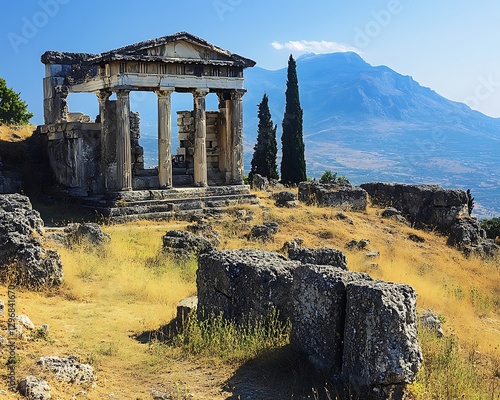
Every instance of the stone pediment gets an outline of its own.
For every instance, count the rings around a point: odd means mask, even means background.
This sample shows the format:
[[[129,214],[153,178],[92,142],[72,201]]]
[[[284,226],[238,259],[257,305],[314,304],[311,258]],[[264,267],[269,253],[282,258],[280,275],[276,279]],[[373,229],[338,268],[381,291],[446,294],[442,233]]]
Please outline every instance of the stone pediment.
[[[120,60],[154,61],[175,62],[194,63],[237,66],[242,67],[251,67],[255,65],[255,61],[245,58],[213,45],[202,39],[185,32],[181,32],[176,34],[137,43],[103,53],[92,59],[90,61],[95,63],[105,61]]]

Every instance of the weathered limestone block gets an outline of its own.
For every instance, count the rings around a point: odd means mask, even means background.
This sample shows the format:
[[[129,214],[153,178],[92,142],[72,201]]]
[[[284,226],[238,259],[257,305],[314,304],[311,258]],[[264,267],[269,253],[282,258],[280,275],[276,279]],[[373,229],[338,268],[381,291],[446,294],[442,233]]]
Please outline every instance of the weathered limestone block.
[[[192,254],[198,255],[212,251],[214,247],[205,237],[194,235],[186,231],[174,230],[165,232],[167,233],[162,237],[163,243],[163,251],[170,253],[179,258],[187,258]]]
[[[298,196],[299,200],[308,204],[316,204],[320,206],[333,207],[338,207],[355,211],[363,211],[366,209],[367,201],[367,192],[361,188],[353,186],[349,184],[342,185],[330,184],[322,184],[315,182],[303,182],[299,183],[298,192]]]
[[[62,358],[53,356],[45,357],[41,357],[36,364],[44,369],[46,369],[53,373],[58,381],[76,384],[93,383],[96,379],[91,365],[80,363],[78,357],[70,355],[66,358]]]
[[[268,221],[270,222],[265,222],[261,225],[256,225],[252,227],[250,232],[247,236],[248,239],[253,240],[257,240],[268,241],[273,239],[274,235],[278,232],[279,228],[279,223],[272,221]]]
[[[252,180],[251,185],[253,189],[262,190],[266,190],[269,186],[269,182],[267,178],[262,176],[259,174],[254,174],[252,178]]]
[[[377,281],[365,281],[350,282],[346,287],[347,295],[342,374],[345,380],[354,391],[364,399],[403,399],[405,385],[413,382],[422,361],[422,354],[417,339],[416,306],[416,294],[410,286]],[[389,397],[391,392],[393,397]]]
[[[278,253],[255,250],[224,250],[204,254],[199,257],[199,267],[197,272],[198,306],[197,312],[200,317],[222,313],[227,318],[242,322],[247,318],[266,317],[272,308],[276,308],[283,320],[291,316],[290,292],[292,284],[292,272],[300,263],[288,260]]]
[[[469,196],[466,191],[445,189],[438,185],[413,185],[393,183],[378,183],[365,183],[360,186],[369,193],[372,204],[385,207],[393,207],[400,211],[411,223],[422,226],[429,226],[437,228],[441,231],[448,233],[448,229],[453,223],[456,218],[469,217],[469,212],[468,208]]]
[[[323,266],[304,264],[295,269],[293,275],[293,284],[290,298],[293,304],[292,324],[291,343],[305,353],[313,365],[318,369],[334,380],[340,377],[342,364],[346,299],[346,285],[350,282],[358,280],[372,280],[367,274],[362,273],[348,272],[342,269],[330,266]]]
[[[66,243],[69,247],[76,245],[85,245],[90,244],[96,246],[102,246],[110,241],[111,239],[110,235],[102,231],[101,227],[95,223],[74,223],[69,225],[63,230],[66,234]]]
[[[52,398],[51,393],[51,389],[47,382],[32,375],[30,375],[25,378],[19,382],[17,388],[20,394],[25,397],[29,400],[48,400]]]
[[[275,204],[277,207],[281,207],[292,208],[297,207],[301,204],[297,201],[297,194],[293,192],[289,191],[282,191],[274,194]]]
[[[34,237],[33,232],[43,233],[43,222],[38,212],[32,209],[28,198],[18,194],[0,195],[0,263],[3,267],[0,271],[0,280],[29,288],[38,289],[55,285],[59,285],[62,281],[62,265],[58,253],[44,248],[38,238]]]
[[[288,255],[289,259],[299,261],[304,264],[328,265],[340,268],[344,270],[348,270],[346,258],[342,251],[332,248],[327,248],[311,249],[303,247],[293,247],[288,249]]]

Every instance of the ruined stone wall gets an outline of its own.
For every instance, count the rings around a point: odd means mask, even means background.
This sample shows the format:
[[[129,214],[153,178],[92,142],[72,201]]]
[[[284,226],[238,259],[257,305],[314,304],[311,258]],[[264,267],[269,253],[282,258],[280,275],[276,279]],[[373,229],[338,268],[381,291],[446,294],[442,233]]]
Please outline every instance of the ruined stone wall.
[[[73,123],[65,123],[45,125],[39,127],[38,132],[45,137],[46,149],[50,165],[57,183],[72,189],[75,194],[84,195],[99,193],[103,185],[103,175],[101,171],[100,161],[101,157],[100,128],[100,124],[72,122]]]
[[[290,260],[277,253],[254,250],[226,250],[207,253],[200,256],[197,274],[198,302],[198,314],[200,318],[222,313],[224,317],[242,322],[249,318],[268,317],[273,309],[277,310],[281,319],[290,319],[292,323],[291,343],[303,352],[317,369],[328,376],[335,383],[343,383],[362,399],[403,399],[406,384],[413,382],[422,360],[421,352],[417,338],[416,309],[416,294],[410,286],[372,280],[367,274],[346,271],[342,256],[339,266],[307,264]]]
[[[454,223],[456,218],[462,218],[470,216],[468,208],[469,197],[466,191],[462,190],[443,189],[440,185],[413,185],[394,183],[365,183],[360,186],[367,191],[370,196],[372,204],[385,207],[393,207],[400,211],[409,221],[417,226],[428,226],[437,229],[448,234],[450,226]]]
[[[130,126],[131,144],[131,148],[132,156],[131,154],[132,166],[132,170],[135,171],[144,169],[144,151],[143,147],[139,145],[140,133],[140,116],[138,112],[130,111]]]
[[[220,117],[220,113],[216,111],[206,111],[206,137],[207,167],[208,177],[212,184],[224,184],[225,180],[219,169],[220,162],[219,158],[221,157],[219,145],[220,135],[219,131]],[[177,150],[177,155],[183,156],[188,165],[188,174],[192,174],[194,149],[195,121],[193,111],[177,111],[177,117],[179,146]]]
[[[366,191],[359,187],[355,187],[348,183],[342,185],[330,184],[321,184],[315,181],[313,182],[300,182],[298,189],[298,196],[299,200],[308,204],[315,204],[319,206],[332,207],[337,207],[354,211],[365,211],[367,204],[367,195]]]

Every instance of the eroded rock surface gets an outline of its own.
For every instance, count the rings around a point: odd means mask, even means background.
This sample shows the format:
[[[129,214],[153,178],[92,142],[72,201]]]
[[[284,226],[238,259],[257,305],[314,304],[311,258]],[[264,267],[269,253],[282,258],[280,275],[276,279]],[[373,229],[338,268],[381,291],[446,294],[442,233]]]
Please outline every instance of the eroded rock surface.
[[[20,381],[17,388],[20,394],[25,397],[29,400],[48,400],[52,398],[51,393],[51,389],[47,382],[32,375],[30,375]]]
[[[365,399],[403,399],[405,385],[413,382],[422,360],[422,356],[417,337],[416,308],[416,294],[410,286],[377,281],[364,280],[349,283],[346,288],[346,313],[343,356],[342,374],[353,390]]]
[[[199,257],[199,267],[197,272],[198,306],[197,312],[199,316],[222,313],[227,318],[242,321],[247,317],[252,318],[267,316],[273,307],[278,310],[282,318],[288,318],[291,314],[291,305],[289,296],[292,282],[292,272],[300,264],[295,261],[290,261],[278,253],[256,250],[224,250],[204,254]]]
[[[27,197],[19,194],[0,195],[0,264],[4,266],[0,272],[0,280],[28,288],[37,289],[58,285],[62,282],[63,273],[60,258],[57,252],[45,249],[37,236],[43,234],[43,222],[38,212],[32,209],[31,203]]]
[[[176,257],[183,258],[187,258],[192,254],[197,255],[209,252],[214,250],[214,246],[205,238],[202,236],[194,235],[186,231],[174,230],[165,232],[167,233],[162,237],[163,243],[163,251],[172,254]]]
[[[316,204],[320,206],[330,206],[355,211],[362,211],[366,210],[367,202],[367,194],[365,190],[359,187],[356,187],[347,182],[344,184],[321,184],[318,182],[315,181],[311,182],[300,182],[298,188],[298,199],[307,204]]]
[[[58,381],[76,384],[82,384],[86,383],[91,384],[95,381],[95,378],[92,366],[80,363],[78,357],[74,356],[68,356],[67,358],[63,358],[52,356],[47,357],[41,357],[36,364],[41,367],[53,373]]]
[[[297,247],[295,248],[289,248],[288,253],[289,259],[299,261],[304,264],[329,265],[347,270],[347,263],[346,258],[342,251],[332,248],[325,248],[311,249],[303,247]]]

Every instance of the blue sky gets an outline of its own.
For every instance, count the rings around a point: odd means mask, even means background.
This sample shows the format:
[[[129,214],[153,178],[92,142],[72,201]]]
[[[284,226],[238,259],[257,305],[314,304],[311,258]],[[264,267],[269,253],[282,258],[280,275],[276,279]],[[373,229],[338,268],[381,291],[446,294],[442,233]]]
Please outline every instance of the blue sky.
[[[0,7],[0,76],[6,79],[9,86],[19,92],[35,114],[34,123],[42,123],[42,81],[44,69],[39,56],[47,50],[97,53],[140,41],[184,31],[197,35],[216,45],[255,60],[259,67],[270,69],[284,68],[290,52],[297,56],[312,51],[318,53],[350,50],[358,52],[371,65],[386,65],[404,75],[410,75],[422,85],[430,87],[447,98],[465,103],[489,116],[500,117],[500,35],[498,25],[500,18],[500,3],[496,0],[461,1],[441,0],[375,0],[362,2],[349,0],[310,1],[284,0],[193,0],[189,2],[162,0],[107,0],[3,0]]]

